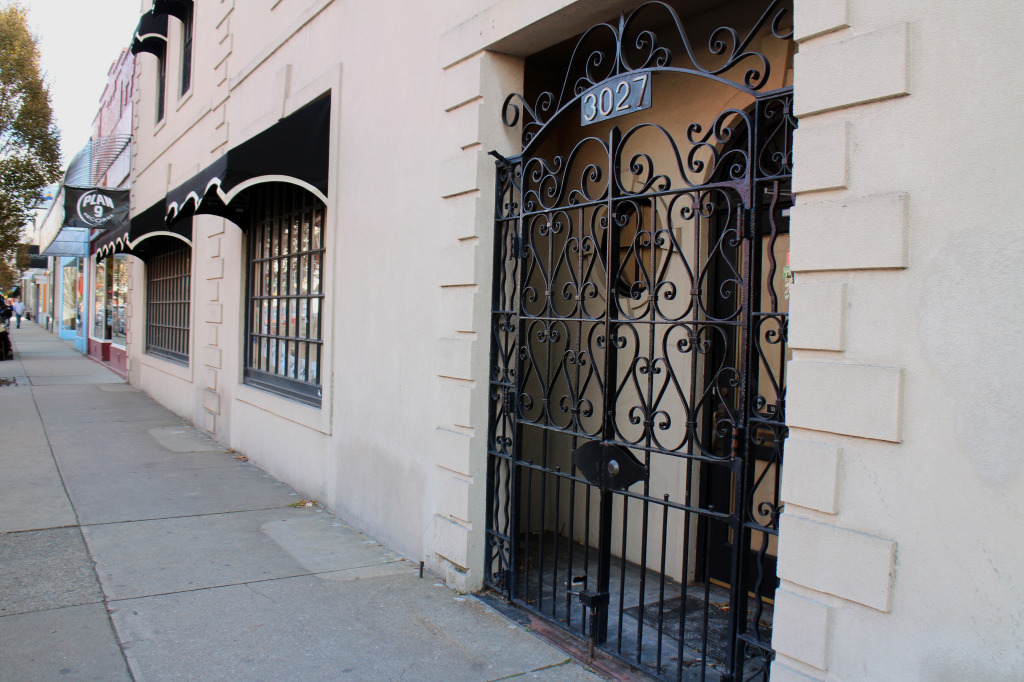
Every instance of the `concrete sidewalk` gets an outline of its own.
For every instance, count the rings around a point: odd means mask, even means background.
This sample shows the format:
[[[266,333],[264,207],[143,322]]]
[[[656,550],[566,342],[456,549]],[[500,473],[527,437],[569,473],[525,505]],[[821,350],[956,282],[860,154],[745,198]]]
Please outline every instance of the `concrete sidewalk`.
[[[318,506],[292,508],[299,494],[233,455],[103,367],[30,321],[11,333],[16,350],[15,360],[0,362],[0,678],[7,680],[241,680],[496,680],[501,679],[596,680],[601,678],[474,598],[458,595],[428,575],[420,580],[417,567]]]

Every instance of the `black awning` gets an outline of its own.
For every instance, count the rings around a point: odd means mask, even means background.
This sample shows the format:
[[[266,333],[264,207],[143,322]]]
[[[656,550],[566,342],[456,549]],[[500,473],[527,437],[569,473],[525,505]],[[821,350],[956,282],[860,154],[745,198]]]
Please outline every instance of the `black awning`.
[[[130,222],[129,241],[133,251],[138,250],[145,241],[155,237],[172,237],[191,244],[192,238],[192,222],[191,218],[179,220],[173,225],[168,225],[164,219],[164,202],[158,202],[132,217]]]
[[[97,260],[114,253],[129,252],[130,250],[128,235],[130,225],[130,221],[126,220],[114,228],[102,233],[91,241]]]
[[[93,243],[96,248],[96,257],[100,259],[114,253],[127,252],[143,260],[159,254],[184,242],[191,245],[192,241],[192,218],[183,219],[170,226],[164,221],[164,202],[158,202],[134,216],[122,226],[96,238]]]
[[[183,22],[187,19],[188,15],[192,8],[193,4],[193,0],[154,0],[153,5],[152,12],[157,15],[171,15]]]
[[[169,224],[189,214],[214,212],[226,208],[218,193],[226,173],[230,151],[198,173],[168,192],[164,209],[165,218]]]
[[[165,53],[168,29],[167,14],[156,14],[151,10],[142,15],[135,31],[130,50],[135,56],[141,52],[147,52],[162,57]]]
[[[300,109],[230,150],[209,166],[167,194],[166,219],[169,224],[188,214],[205,213],[236,219],[245,209],[237,199],[239,192],[252,185],[267,182],[290,182],[307,188],[325,200],[327,196],[328,178],[330,126],[330,96],[326,95]]]
[[[40,255],[40,249],[39,245],[27,245],[26,253],[27,253],[29,260],[29,268],[36,269],[40,268],[45,270],[48,266],[48,257]]]

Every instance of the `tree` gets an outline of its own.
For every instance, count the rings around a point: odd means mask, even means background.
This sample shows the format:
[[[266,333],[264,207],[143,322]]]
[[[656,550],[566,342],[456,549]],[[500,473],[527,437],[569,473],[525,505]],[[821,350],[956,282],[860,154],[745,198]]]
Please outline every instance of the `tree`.
[[[41,75],[37,38],[29,31],[26,9],[17,1],[0,8],[0,261],[12,256],[20,239],[23,227],[31,217],[31,211],[38,203],[43,187],[60,179],[60,135],[53,118],[49,90]]]
[[[0,258],[0,292],[8,292],[18,283],[19,275],[7,260]]]

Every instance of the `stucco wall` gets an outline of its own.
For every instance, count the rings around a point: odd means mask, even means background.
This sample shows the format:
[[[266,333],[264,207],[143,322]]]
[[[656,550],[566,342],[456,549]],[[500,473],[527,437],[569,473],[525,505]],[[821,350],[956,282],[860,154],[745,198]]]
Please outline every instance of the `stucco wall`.
[[[195,73],[191,93],[179,99],[176,92],[180,24],[170,20],[167,114],[156,123],[153,87],[157,61],[149,55],[141,56],[136,158],[135,211],[143,210],[224,152],[325,92],[333,96],[325,285],[327,293],[323,405],[314,409],[241,385],[244,236],[237,226],[211,216],[196,217],[194,234],[193,327],[190,367],[184,370],[157,359],[141,359],[142,334],[133,335],[133,378],[157,397],[280,478],[343,513],[410,557],[439,562],[423,541],[431,537],[437,503],[434,475],[445,448],[436,435],[445,401],[439,398],[435,347],[438,299],[436,254],[446,245],[444,203],[436,180],[443,153],[441,140],[421,133],[440,128],[444,113],[438,97],[444,73],[436,61],[438,35],[453,22],[447,11],[464,17],[468,6],[382,8],[371,3],[291,2],[275,3],[197,3]],[[144,310],[136,305],[136,331],[142,329]],[[460,567],[467,562],[465,549],[459,552]]]
[[[788,420],[793,429],[786,453],[779,573],[783,581],[777,604],[773,679],[890,679],[897,680],[1019,679],[1024,673],[1024,626],[1019,605],[1024,597],[1024,555],[1016,522],[1024,508],[1024,467],[1013,403],[1024,385],[1021,317],[1014,312],[1024,257],[1024,228],[1016,198],[1024,166],[1024,144],[1014,131],[1024,99],[1024,80],[1014,69],[1024,17],[1012,2],[939,3],[798,0],[795,93],[800,126],[796,139],[794,183],[798,196],[792,219],[793,286],[791,340],[796,349],[790,368]]]

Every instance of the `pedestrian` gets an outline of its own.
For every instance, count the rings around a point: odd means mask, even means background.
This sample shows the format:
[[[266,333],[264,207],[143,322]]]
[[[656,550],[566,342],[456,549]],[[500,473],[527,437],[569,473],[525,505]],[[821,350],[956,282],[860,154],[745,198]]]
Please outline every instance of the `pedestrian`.
[[[13,350],[9,334],[9,322],[12,315],[12,308],[6,302],[1,292],[0,294],[0,361],[13,357]]]
[[[20,299],[16,299],[12,305],[14,315],[16,319],[16,328],[20,330],[21,319],[25,312],[25,305]]]

